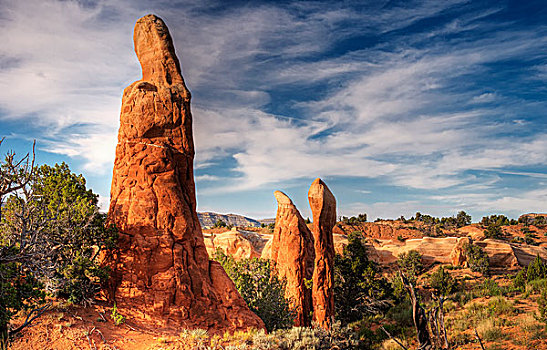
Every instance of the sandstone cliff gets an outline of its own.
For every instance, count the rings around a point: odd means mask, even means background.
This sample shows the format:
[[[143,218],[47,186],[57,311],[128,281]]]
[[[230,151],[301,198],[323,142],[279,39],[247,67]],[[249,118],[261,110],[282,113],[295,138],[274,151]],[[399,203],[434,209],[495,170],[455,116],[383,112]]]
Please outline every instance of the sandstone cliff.
[[[192,133],[192,117],[190,109],[190,93],[185,85],[169,32],[164,22],[153,14],[137,20],[134,32],[135,51],[141,65],[143,78],[124,89],[112,184],[109,222],[116,224],[120,232],[119,249],[110,262],[113,272],[111,295],[127,315],[152,323],[168,324],[182,327],[218,330],[232,330],[252,327],[263,328],[263,323],[247,306],[220,265],[209,260],[196,212],[196,200],[193,170],[194,148]]]

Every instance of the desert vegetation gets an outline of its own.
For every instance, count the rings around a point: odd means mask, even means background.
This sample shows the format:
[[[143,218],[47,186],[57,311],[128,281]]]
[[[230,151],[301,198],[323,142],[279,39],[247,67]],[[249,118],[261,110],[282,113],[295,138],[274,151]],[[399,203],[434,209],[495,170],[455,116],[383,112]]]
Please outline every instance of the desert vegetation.
[[[357,230],[347,236],[347,243],[335,259],[334,271],[335,321],[331,329],[311,327],[293,327],[294,311],[285,295],[285,281],[278,279],[269,259],[257,258],[236,260],[219,248],[213,256],[223,267],[250,309],[262,319],[267,331],[235,332],[221,336],[201,330],[186,330],[177,335],[160,338],[150,348],[234,349],[374,349],[417,348],[425,343],[432,348],[484,348],[534,347],[544,339],[547,325],[547,265],[538,255],[512,277],[492,270],[487,254],[481,246],[471,242],[463,245],[467,267],[444,264],[426,264],[420,251],[412,250],[399,255],[396,264],[382,266],[368,259],[367,238]],[[109,269],[99,263],[99,257],[110,252],[116,247],[117,233],[115,227],[106,225],[106,215],[98,211],[96,195],[87,188],[83,176],[72,173],[66,164],[35,165],[32,152],[20,158],[9,152],[1,165],[2,185],[0,268],[1,297],[0,302],[2,346],[6,348],[11,340],[24,339],[23,331],[33,324],[56,320],[54,315],[101,307],[97,313],[105,323],[119,328],[132,321],[113,304],[109,306],[96,298],[109,277]],[[524,225],[501,215],[482,218],[480,224],[487,238],[492,227],[501,230],[505,227]],[[470,220],[463,211],[451,220],[434,219],[419,213],[411,220],[456,227],[468,224]],[[366,214],[344,219],[341,224],[355,226],[366,222]],[[528,222],[519,229],[522,234],[533,232]],[[88,339],[98,330],[86,330],[81,337]],[[81,321],[73,319],[63,324],[69,328]]]

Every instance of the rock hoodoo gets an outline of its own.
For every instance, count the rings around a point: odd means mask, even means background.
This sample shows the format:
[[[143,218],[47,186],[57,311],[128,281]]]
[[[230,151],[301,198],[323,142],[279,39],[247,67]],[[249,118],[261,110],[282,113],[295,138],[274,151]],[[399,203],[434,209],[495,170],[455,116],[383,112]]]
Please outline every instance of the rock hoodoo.
[[[194,151],[190,105],[190,93],[185,85],[169,32],[164,22],[154,15],[147,15],[137,21],[134,32],[135,51],[142,67],[143,78],[124,89],[112,184],[109,222],[116,224],[120,232],[119,247],[110,264],[113,269],[111,296],[127,314],[148,322],[194,328],[232,330],[252,327],[263,328],[263,322],[249,309],[220,265],[209,260],[196,211],[196,200],[193,170]]]
[[[271,258],[277,270],[278,277],[282,279],[286,279],[286,297],[297,311],[297,315],[295,321],[295,326],[309,326],[311,323],[310,315],[312,308],[311,290],[306,286],[306,280],[311,280],[313,272],[314,254],[313,237],[304,220],[290,198],[280,191],[274,192],[278,205],[274,234],[271,245]]]
[[[334,264],[335,252],[333,234],[333,228],[336,223],[336,200],[334,196],[326,185],[321,179],[317,178],[312,184],[308,193],[308,197],[313,217],[313,232],[315,251],[315,256],[312,293],[314,321],[324,328],[330,328],[335,313],[334,306],[334,296],[333,292],[334,284]]]

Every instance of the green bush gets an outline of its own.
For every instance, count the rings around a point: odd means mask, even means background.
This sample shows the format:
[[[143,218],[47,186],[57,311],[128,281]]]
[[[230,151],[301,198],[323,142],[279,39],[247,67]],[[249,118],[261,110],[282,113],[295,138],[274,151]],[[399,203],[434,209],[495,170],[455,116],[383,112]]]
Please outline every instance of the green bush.
[[[512,303],[508,301],[507,300],[506,298],[501,296],[497,296],[489,301],[488,303],[488,307],[493,315],[497,315],[498,316],[503,315],[507,315],[512,314],[515,310],[515,309]]]
[[[528,265],[527,270],[526,276],[527,278],[527,282],[528,282],[539,279],[547,278],[547,266],[540,257],[538,254],[535,259]]]
[[[484,227],[493,226],[501,226],[513,224],[517,224],[515,220],[510,220],[504,215],[489,215],[491,216],[483,217],[481,221],[481,225]]]
[[[442,266],[434,272],[430,277],[430,286],[435,289],[438,294],[445,296],[447,296],[457,291],[458,283]]]
[[[540,297],[537,299],[539,316],[536,318],[547,326],[547,288],[543,288]]]
[[[419,275],[424,271],[424,267],[422,261],[422,255],[418,251],[414,250],[409,251],[401,254],[398,257],[397,263],[410,282],[415,283]]]
[[[250,309],[258,315],[264,322],[267,330],[270,332],[277,329],[288,328],[293,325],[295,316],[294,310],[290,309],[289,302],[285,297],[285,285],[284,281],[280,281],[272,272],[270,260],[254,258],[236,261],[230,256],[225,254],[223,250],[219,248],[215,253],[213,259],[220,263],[234,283],[239,292],[248,305]]]
[[[99,213],[98,202],[98,196],[86,188],[86,182],[83,176],[72,173],[67,164],[63,162],[52,167],[45,165],[38,168],[32,186],[34,194],[47,209],[45,214],[51,219],[51,224],[48,228],[48,240],[55,243],[55,261],[56,269],[49,281],[57,294],[75,303],[84,303],[90,301],[100,290],[109,275],[108,268],[100,266],[97,257],[101,251],[115,248],[117,239],[117,230],[113,227],[106,227],[106,214]]]
[[[494,280],[487,278],[482,283],[475,287],[478,293],[478,296],[486,297],[487,296],[491,297],[494,296],[502,296],[504,293],[504,289],[497,284]]]
[[[116,326],[118,326],[124,323],[125,321],[125,317],[119,313],[118,309],[116,304],[115,303],[112,309],[111,314],[110,316]]]
[[[341,221],[342,223],[352,225],[356,225],[367,221],[367,214],[365,213],[361,213],[363,214],[358,214],[358,216],[357,217],[353,216],[348,218],[349,217],[342,216]]]
[[[467,262],[470,269],[474,272],[478,272],[486,276],[489,272],[489,262],[488,257],[486,253],[482,248],[474,244],[465,243],[463,248],[465,253],[464,253],[467,258]]]
[[[500,225],[490,224],[484,232],[486,238],[499,238],[501,237],[503,233]]]
[[[522,292],[526,289],[526,285],[536,280],[547,279],[547,264],[543,262],[543,261],[538,254],[535,259],[526,267],[520,270],[514,278],[513,281],[513,286],[518,289]]]
[[[526,286],[526,292],[532,294],[537,294],[541,293],[544,289],[547,289],[547,279],[543,278],[544,279],[539,279],[533,280],[527,283]]]
[[[242,346],[241,349],[268,350],[272,349],[285,350],[306,350],[310,349],[321,350],[327,350],[336,349],[343,350],[364,349],[364,344],[360,341],[355,332],[351,327],[347,326],[343,327],[339,322],[335,322],[330,330],[325,330],[319,327],[315,328],[297,327],[277,330],[269,334],[262,332],[258,332],[253,338],[251,347]]]
[[[337,254],[335,257],[335,268],[334,291],[336,319],[341,321],[344,324],[361,320],[365,315],[383,310],[388,304],[384,301],[390,298],[391,294],[391,289],[387,280],[380,275],[375,264],[368,259],[365,246],[361,243],[361,235],[353,233],[348,236],[348,244],[344,249],[342,255]]]
[[[5,349],[8,342],[8,325],[11,318],[21,310],[28,310],[43,302],[45,295],[42,284],[27,270],[20,263],[10,262],[0,262],[0,349]]]

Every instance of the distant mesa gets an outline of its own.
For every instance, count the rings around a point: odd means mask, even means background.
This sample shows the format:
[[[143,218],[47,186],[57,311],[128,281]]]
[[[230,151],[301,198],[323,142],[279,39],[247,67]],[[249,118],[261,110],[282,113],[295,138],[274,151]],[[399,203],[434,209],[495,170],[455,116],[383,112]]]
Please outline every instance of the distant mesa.
[[[231,226],[246,227],[261,227],[261,221],[257,220],[247,217],[241,215],[233,214],[220,214],[212,212],[198,212],[197,215],[202,228],[210,228],[214,226],[217,222],[221,221],[227,225]]]
[[[124,89],[120,119],[120,123],[111,190],[111,199],[108,221],[116,225],[120,232],[118,251],[106,262],[113,270],[109,296],[126,315],[146,323],[222,331],[264,327],[262,320],[251,311],[219,263],[210,261],[196,211],[196,199],[193,168],[194,150],[190,104],[190,93],[186,87],[168,28],[161,19],[153,15],[147,15],[137,21],[134,31],[135,51],[142,67],[143,78]]]

